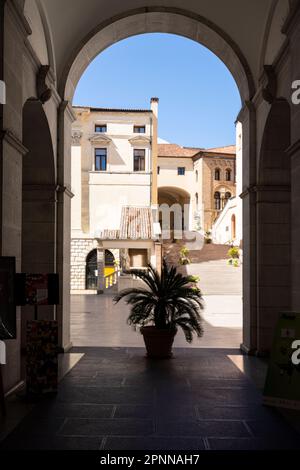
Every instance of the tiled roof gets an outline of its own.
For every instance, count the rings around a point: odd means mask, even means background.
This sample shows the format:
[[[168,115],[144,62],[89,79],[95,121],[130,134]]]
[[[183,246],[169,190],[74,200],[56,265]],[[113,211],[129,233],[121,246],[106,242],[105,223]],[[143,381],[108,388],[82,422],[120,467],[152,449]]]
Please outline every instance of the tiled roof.
[[[198,153],[201,149],[182,147],[176,144],[159,144],[158,147],[158,156],[161,157],[189,157],[191,158]]]
[[[145,240],[153,239],[153,220],[151,208],[145,207],[134,207],[126,206],[122,208],[120,226],[120,230],[112,230],[106,229],[101,231],[97,234],[97,238],[104,240],[136,240],[140,239]]]
[[[151,208],[143,207],[123,207],[121,216],[120,233],[120,239],[124,240],[129,239],[138,240],[136,239],[141,239],[145,240],[153,238],[153,221]]]
[[[108,230],[103,230],[98,233],[100,234],[97,234],[97,238],[101,239],[102,240],[118,240],[120,237],[120,231],[118,230],[110,230],[106,229]]]
[[[213,148],[203,150],[206,152],[220,153],[227,154],[235,154],[236,152],[236,147],[235,145],[232,145],[228,146]]]
[[[83,109],[89,110],[92,112],[116,112],[135,113],[152,113],[152,110],[148,109],[131,109],[123,108],[125,109],[119,108],[102,108],[98,107],[78,106],[73,106],[74,110],[79,110]]]

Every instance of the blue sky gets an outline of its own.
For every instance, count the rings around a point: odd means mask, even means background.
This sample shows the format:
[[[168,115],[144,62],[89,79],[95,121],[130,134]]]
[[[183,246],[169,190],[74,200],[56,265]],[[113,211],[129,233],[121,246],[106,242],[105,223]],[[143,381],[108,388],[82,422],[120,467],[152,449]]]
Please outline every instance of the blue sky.
[[[235,127],[234,123],[241,106],[240,96],[235,81],[225,66],[214,54],[194,41],[178,36],[166,34],[144,34],[121,41],[102,52],[90,65],[83,75],[78,85],[74,99],[75,105],[121,108],[149,108],[151,96],[160,97],[159,116],[159,136],[167,141],[185,146],[204,147],[206,148],[227,145],[235,143]]]

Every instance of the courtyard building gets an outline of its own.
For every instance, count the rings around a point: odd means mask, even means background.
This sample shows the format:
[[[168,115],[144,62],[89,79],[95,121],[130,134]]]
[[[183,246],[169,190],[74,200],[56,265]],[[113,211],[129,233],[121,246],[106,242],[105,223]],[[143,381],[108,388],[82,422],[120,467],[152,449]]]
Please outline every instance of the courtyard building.
[[[153,209],[157,191],[153,174],[153,163],[158,160],[153,154],[156,150],[155,139],[157,124],[158,99],[152,98],[150,110],[134,110],[73,107],[76,119],[72,126],[71,183],[74,195],[71,205],[71,291],[94,291],[101,293],[117,284],[120,288],[124,286],[124,276],[120,279],[120,272],[133,268],[146,268],[150,262],[155,266],[159,263],[160,249],[154,223]]]

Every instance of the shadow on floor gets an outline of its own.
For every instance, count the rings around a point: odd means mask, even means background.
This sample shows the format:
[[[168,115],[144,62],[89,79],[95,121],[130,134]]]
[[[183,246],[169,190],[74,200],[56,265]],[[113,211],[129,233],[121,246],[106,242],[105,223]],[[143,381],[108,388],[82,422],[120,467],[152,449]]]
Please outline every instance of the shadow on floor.
[[[155,361],[147,359],[143,348],[74,348],[73,352],[84,355],[61,382],[58,393],[55,397],[48,397],[39,402],[13,432],[2,442],[1,449],[57,449],[148,450],[255,449],[294,449],[299,447],[299,437],[275,410],[262,406],[261,394],[245,372],[241,370],[240,351],[232,349],[176,349],[172,360]]]

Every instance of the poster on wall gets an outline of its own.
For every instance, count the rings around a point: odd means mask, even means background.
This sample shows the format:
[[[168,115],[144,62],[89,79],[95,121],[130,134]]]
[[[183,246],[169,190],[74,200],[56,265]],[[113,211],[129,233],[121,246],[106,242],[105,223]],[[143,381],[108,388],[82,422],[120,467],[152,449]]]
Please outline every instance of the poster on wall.
[[[264,391],[263,402],[266,405],[294,409],[300,409],[300,313],[282,313],[276,327]]]
[[[57,274],[22,274],[16,274],[17,298],[18,305],[30,305],[38,307],[39,306],[55,305],[59,304],[59,279]]]
[[[48,305],[48,274],[27,274],[26,277],[25,291],[26,295],[26,305]]]
[[[48,393],[56,393],[58,385],[58,355],[57,351],[58,341],[58,323],[55,321],[27,321],[27,346],[26,369],[26,375],[27,393],[31,394],[40,395]]]
[[[16,262],[14,257],[0,257],[0,340],[16,339],[16,313],[15,290],[15,280]]]

